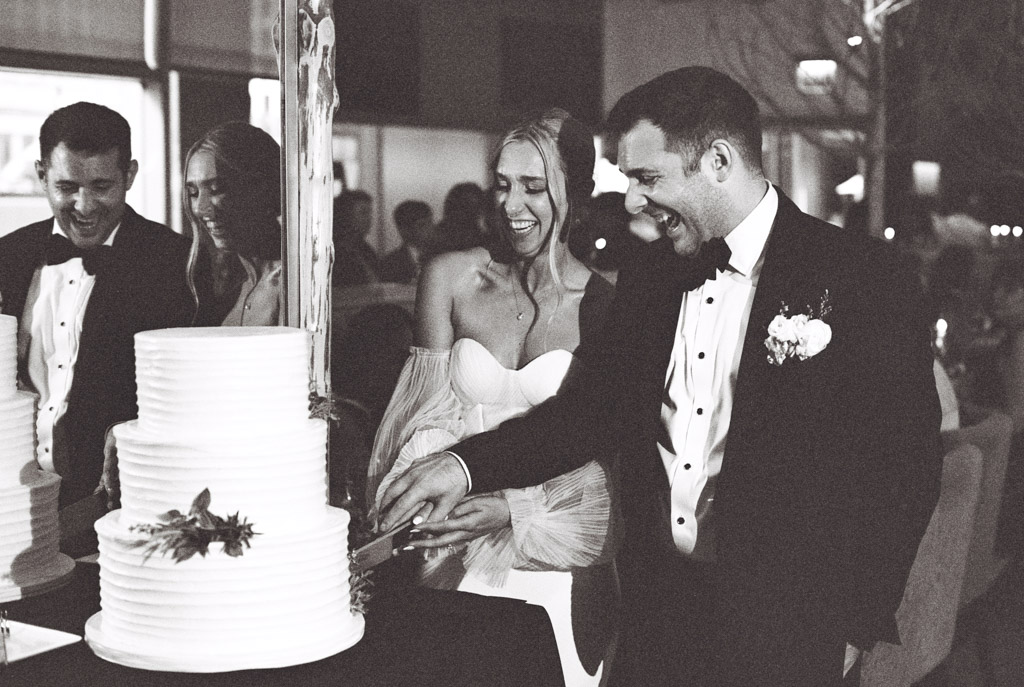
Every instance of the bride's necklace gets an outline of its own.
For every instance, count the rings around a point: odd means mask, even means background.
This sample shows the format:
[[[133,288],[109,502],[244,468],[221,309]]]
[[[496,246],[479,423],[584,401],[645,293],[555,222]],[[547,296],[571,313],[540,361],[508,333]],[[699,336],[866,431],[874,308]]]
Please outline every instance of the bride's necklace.
[[[517,321],[521,321],[524,316],[524,312],[519,303],[518,298],[516,286],[516,282],[514,278],[510,272],[510,282],[513,295],[515,303],[515,309],[517,312],[516,317]]]

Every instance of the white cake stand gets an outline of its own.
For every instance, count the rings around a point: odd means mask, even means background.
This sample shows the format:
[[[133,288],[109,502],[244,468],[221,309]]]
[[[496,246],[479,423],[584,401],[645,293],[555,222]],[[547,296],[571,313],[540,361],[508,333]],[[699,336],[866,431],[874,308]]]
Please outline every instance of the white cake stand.
[[[208,673],[258,669],[281,668],[308,663],[330,657],[355,645],[363,637],[365,624],[362,615],[355,615],[351,630],[345,635],[318,642],[305,642],[298,646],[283,647],[279,650],[266,650],[202,655],[190,654],[184,655],[168,643],[154,647],[150,645],[133,645],[111,640],[103,630],[102,610],[90,617],[85,626],[85,640],[96,655],[105,660],[129,667],[157,671],[192,673]]]
[[[0,602],[15,601],[49,592],[64,586],[72,579],[75,566],[75,561],[65,554],[58,554],[57,562],[51,568],[37,575],[33,578],[13,586],[0,586]]]

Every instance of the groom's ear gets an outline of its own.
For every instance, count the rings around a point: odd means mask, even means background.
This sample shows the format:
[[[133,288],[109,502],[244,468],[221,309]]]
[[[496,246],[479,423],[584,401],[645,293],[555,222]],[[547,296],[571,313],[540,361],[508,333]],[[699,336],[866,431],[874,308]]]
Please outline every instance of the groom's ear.
[[[711,143],[705,154],[705,157],[712,173],[718,182],[724,182],[731,174],[735,165],[739,163],[739,157],[737,152],[730,142],[724,139],[717,139]]]

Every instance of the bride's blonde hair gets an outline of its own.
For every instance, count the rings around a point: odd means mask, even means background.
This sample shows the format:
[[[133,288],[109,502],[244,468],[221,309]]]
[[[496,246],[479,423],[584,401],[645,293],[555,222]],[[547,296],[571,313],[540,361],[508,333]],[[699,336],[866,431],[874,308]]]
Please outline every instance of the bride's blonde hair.
[[[557,230],[557,241],[567,248],[569,235],[585,219],[588,202],[594,188],[593,172],[596,159],[593,134],[587,127],[561,108],[549,108],[535,113],[522,119],[503,136],[496,148],[492,161],[492,169],[496,169],[502,150],[512,142],[528,142],[536,148],[543,163],[547,181],[546,192],[552,205],[553,215],[552,231],[545,237],[548,263],[558,296],[557,306],[561,305],[565,289],[557,264],[557,243],[553,238]],[[536,301],[527,284],[527,272],[535,257],[524,260],[516,258],[508,245],[502,245],[498,258],[507,258],[510,265],[517,274],[522,289],[534,306],[534,325],[539,312]],[[506,232],[498,232],[500,239],[507,241]],[[560,207],[566,207],[565,217],[561,216]]]

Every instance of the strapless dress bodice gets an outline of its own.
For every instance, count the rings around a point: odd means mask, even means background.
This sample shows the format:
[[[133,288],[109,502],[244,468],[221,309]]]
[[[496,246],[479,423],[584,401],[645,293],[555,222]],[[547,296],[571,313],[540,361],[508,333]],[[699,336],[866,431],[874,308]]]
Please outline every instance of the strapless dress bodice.
[[[519,370],[507,369],[481,344],[473,339],[461,338],[454,343],[451,353],[450,374],[454,391],[465,407],[478,409],[480,415],[477,419],[481,426],[473,427],[477,432],[492,428],[505,419],[520,414],[551,397],[558,391],[573,359],[571,352],[561,349],[545,352]]]

